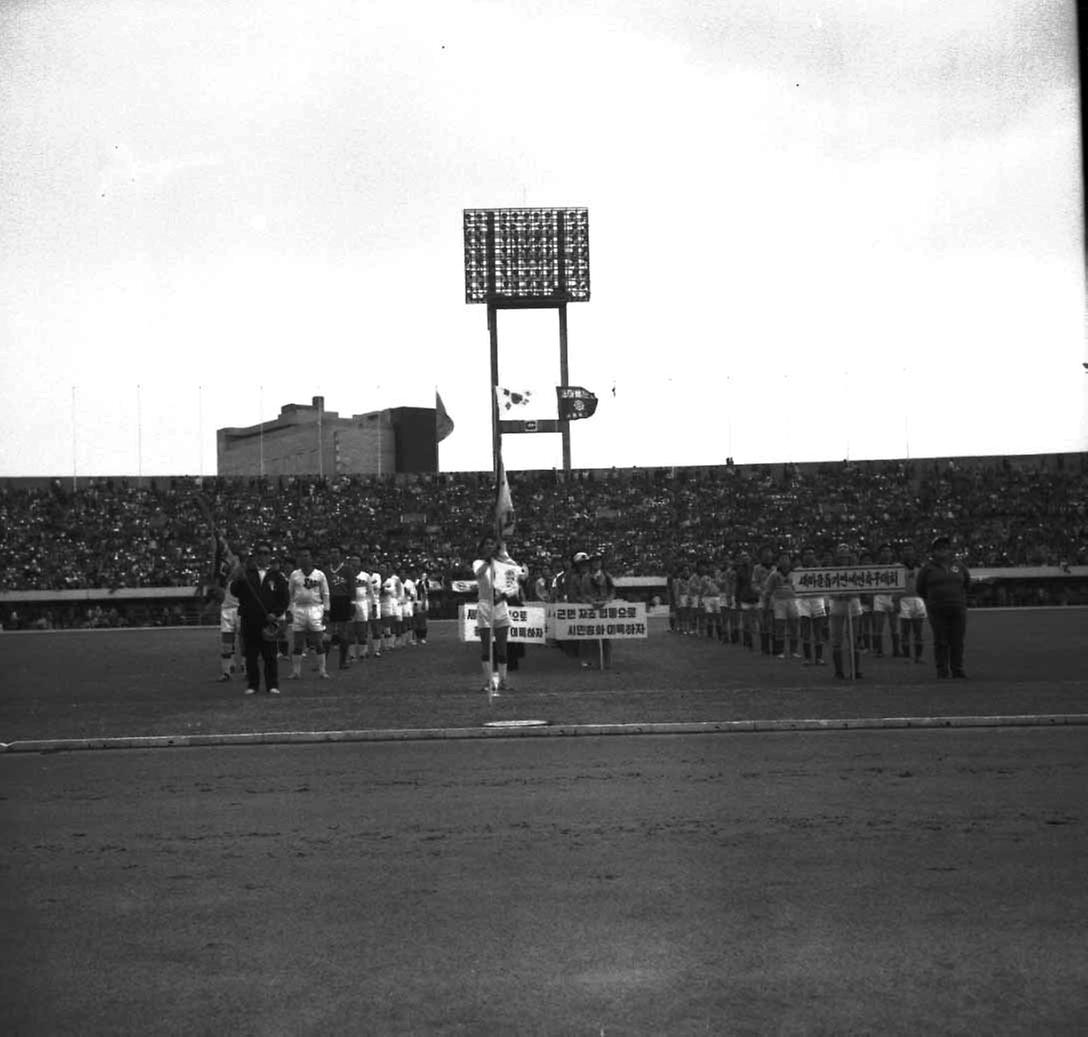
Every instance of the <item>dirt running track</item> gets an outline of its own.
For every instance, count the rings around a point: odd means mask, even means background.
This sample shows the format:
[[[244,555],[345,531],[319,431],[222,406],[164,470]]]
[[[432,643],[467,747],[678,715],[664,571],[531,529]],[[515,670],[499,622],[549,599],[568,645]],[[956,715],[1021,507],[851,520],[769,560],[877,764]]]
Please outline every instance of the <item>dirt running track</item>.
[[[2,757],[3,995],[0,1030],[6,1034],[602,1034],[987,1033],[1082,1034],[1088,1030],[1087,732],[1084,728],[552,739],[126,751]]]

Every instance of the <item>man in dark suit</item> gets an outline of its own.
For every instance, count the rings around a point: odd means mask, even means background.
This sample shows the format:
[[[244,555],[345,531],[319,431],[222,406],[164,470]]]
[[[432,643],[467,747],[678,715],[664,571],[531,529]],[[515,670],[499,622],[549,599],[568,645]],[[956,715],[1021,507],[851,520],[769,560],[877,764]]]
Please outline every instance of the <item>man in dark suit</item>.
[[[271,545],[260,541],[244,566],[238,564],[232,574],[230,589],[239,602],[239,612],[246,665],[247,685],[245,694],[252,695],[258,690],[260,683],[260,661],[263,660],[266,688],[269,694],[279,695],[277,649],[280,622],[290,600],[287,578],[271,563]]]
[[[939,536],[931,543],[931,559],[919,570],[916,581],[916,594],[924,600],[926,612],[933,632],[935,660],[938,678],[966,678],[964,667],[964,647],[967,616],[967,592],[970,582],[970,574],[966,566],[956,558],[950,538],[946,536]]]

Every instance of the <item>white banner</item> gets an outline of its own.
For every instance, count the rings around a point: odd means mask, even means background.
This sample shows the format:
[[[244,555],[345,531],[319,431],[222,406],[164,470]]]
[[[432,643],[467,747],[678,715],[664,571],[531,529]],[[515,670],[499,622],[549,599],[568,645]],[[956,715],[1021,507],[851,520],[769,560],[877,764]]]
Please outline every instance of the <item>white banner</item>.
[[[522,606],[508,606],[508,613],[510,620],[508,640],[526,643],[545,644],[546,607],[542,604]],[[466,603],[459,607],[459,624],[460,638],[461,642],[478,642],[476,631],[477,607],[475,603]]]
[[[643,639],[648,636],[645,604],[615,600],[598,608],[588,604],[574,603],[555,603],[547,605],[548,623],[548,636],[558,641],[610,639]]]
[[[872,594],[891,594],[902,593],[906,587],[906,568],[900,564],[881,565],[793,569],[790,574],[791,582],[798,596],[826,596]]]

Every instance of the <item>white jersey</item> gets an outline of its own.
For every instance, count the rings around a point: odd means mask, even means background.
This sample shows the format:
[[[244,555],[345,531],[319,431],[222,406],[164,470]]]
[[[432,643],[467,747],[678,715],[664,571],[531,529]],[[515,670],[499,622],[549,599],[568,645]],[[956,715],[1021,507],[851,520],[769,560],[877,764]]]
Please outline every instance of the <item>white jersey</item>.
[[[379,573],[375,571],[369,575],[369,583],[372,603],[377,603],[381,595],[382,583],[382,579]]]
[[[403,580],[402,588],[404,601],[412,603],[418,601],[418,595],[416,583],[410,579]]]
[[[308,574],[304,574],[301,569],[296,569],[291,575],[289,581],[290,597],[292,608],[314,606],[328,607],[330,597],[328,584],[325,574],[320,570],[315,568]]]
[[[398,576],[392,575],[385,580],[381,585],[383,595],[393,602],[400,602],[402,593],[402,582]]]
[[[519,591],[518,578],[523,568],[507,556],[506,560],[478,559],[472,563],[472,569],[478,584],[477,629],[491,624],[497,627],[509,625],[506,598],[518,596]]]
[[[355,591],[354,596],[356,603],[368,603],[371,601],[370,574],[361,571],[356,574],[355,583]]]

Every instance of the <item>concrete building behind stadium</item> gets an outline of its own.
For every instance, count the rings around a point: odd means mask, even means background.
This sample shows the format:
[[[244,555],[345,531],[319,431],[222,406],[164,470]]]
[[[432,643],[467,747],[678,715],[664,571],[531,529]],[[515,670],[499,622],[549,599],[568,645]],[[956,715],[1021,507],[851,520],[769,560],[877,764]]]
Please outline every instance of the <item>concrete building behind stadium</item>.
[[[323,396],[314,396],[311,404],[284,404],[278,418],[245,428],[232,427],[217,429],[217,470],[219,476],[243,476],[388,474],[437,472],[436,410],[429,408],[400,407],[346,417],[325,409]]]

